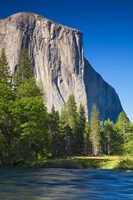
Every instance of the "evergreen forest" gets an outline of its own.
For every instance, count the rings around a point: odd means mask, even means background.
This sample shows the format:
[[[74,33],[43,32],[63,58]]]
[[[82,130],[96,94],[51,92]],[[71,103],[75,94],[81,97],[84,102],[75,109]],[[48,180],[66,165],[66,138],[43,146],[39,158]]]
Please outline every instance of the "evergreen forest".
[[[46,159],[65,158],[69,156],[88,156],[111,155],[133,155],[133,125],[128,118],[124,111],[120,113],[116,122],[115,123],[108,119],[104,121],[100,122],[100,114],[95,104],[93,106],[90,115],[90,121],[86,121],[86,115],[84,105],[77,106],[74,95],[72,93],[68,99],[65,106],[60,113],[55,110],[54,104],[50,112],[48,112],[46,105],[45,95],[41,88],[41,84],[36,85],[33,68],[27,49],[23,48],[19,54],[18,65],[15,73],[12,77],[4,48],[1,52],[0,59],[0,165],[26,165],[35,161],[40,161]]]

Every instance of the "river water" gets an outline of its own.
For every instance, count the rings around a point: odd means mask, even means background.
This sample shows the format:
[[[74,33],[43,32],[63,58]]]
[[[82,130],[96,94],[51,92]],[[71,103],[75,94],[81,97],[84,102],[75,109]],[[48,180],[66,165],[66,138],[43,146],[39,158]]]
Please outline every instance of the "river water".
[[[133,170],[127,170],[125,171],[121,170],[111,170],[89,169],[57,169],[53,168],[49,169],[27,168],[0,168],[0,200],[87,200],[85,199],[94,200],[133,200]]]

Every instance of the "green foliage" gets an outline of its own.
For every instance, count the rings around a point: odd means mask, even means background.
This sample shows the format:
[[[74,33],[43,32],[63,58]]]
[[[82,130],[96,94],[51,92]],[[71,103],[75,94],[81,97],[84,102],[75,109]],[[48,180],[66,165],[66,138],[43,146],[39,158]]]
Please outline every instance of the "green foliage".
[[[80,104],[77,116],[77,129],[75,141],[75,147],[76,155],[81,155],[83,154],[84,146],[84,135],[86,122],[85,109],[83,105],[81,104]]]
[[[14,125],[12,120],[12,116],[10,111],[10,107],[12,104],[15,98],[15,96],[12,90],[8,87],[7,83],[3,82],[0,82],[0,157],[3,164],[6,164],[10,162],[11,154],[12,154],[11,145],[13,137],[13,127]]]
[[[120,154],[127,153],[129,152],[129,148],[132,143],[132,131],[130,127],[130,122],[125,112],[124,111],[120,113],[118,117],[118,119],[116,123],[116,125],[117,133],[121,136],[122,140],[121,138],[121,144],[120,144],[122,147],[122,153]]]
[[[92,149],[91,148],[92,144],[91,146],[90,133],[90,127],[89,122],[87,122],[85,123],[84,136],[84,155],[88,155],[86,156],[91,155],[92,151],[91,153]]]
[[[61,152],[60,149],[61,151],[60,146],[60,135],[59,120],[59,114],[57,110],[56,112],[54,106],[52,106],[51,113],[49,115],[49,121],[50,133],[49,138],[50,136],[50,149],[52,156],[52,157],[56,158],[54,157],[59,157]]]
[[[28,52],[26,48],[24,48],[20,51],[18,65],[17,70],[16,72],[14,81],[16,86],[18,87],[19,86],[22,84],[24,84],[26,80],[33,77],[33,69],[30,59]]]
[[[41,93],[37,87],[33,78],[30,78],[17,89],[16,94],[17,97],[11,109],[15,126],[14,131],[16,133],[17,139],[15,144],[15,148],[20,150],[15,152],[19,152],[15,155],[15,161],[19,158],[25,162],[23,163],[25,163],[30,160],[37,159],[39,155],[40,156],[46,156],[48,147],[47,148],[48,140],[48,118],[47,109],[45,105],[44,104],[43,99],[41,95]],[[19,149],[20,144],[24,144],[25,148],[25,149],[21,148]],[[26,149],[27,147],[27,152],[30,152],[30,154],[25,153]]]
[[[0,82],[1,82],[5,81],[4,82],[8,84],[6,85],[10,85],[11,81],[11,77],[9,68],[7,58],[5,52],[5,51],[6,50],[2,49],[0,57]]]
[[[114,141],[113,140],[114,138],[113,137],[114,133],[113,122],[109,121],[111,120],[109,119],[104,122],[104,126],[105,140],[105,149],[104,150],[106,155],[111,155],[112,154],[111,149],[112,151],[112,146]]]
[[[17,89],[15,90],[8,86],[8,79],[1,78],[0,85],[0,139],[1,143],[0,148],[0,158],[2,164],[12,164],[21,162],[25,164],[38,158],[47,156],[48,142],[48,118],[47,109],[44,103],[44,97],[37,86],[33,77],[32,67],[29,60],[27,52],[24,48],[20,54],[20,58],[19,61],[20,67],[17,73],[16,78],[18,75],[18,81],[20,75],[20,80]],[[5,70],[5,68],[1,69],[1,76],[4,77],[4,73],[2,70]]]
[[[12,106],[11,112],[14,117],[15,128],[14,131],[16,132],[17,140],[16,145],[16,149],[18,148],[19,150],[16,152],[17,154],[15,158],[16,159],[20,158],[25,161],[26,163],[29,158],[31,159],[36,158],[37,160],[38,154],[41,154],[42,156],[46,156],[44,151],[46,147],[48,139],[48,134],[47,130],[48,128],[47,111],[45,107],[44,106],[42,99],[39,97],[25,97],[21,99],[17,99]],[[22,150],[26,151],[26,147],[27,148],[27,152],[30,152],[29,156],[22,152],[24,151]],[[20,144],[24,144],[25,148],[20,149],[19,149],[19,148]]]
[[[104,127],[101,132],[101,138],[102,138],[101,142],[102,150],[103,154],[110,155],[117,155],[122,154],[122,144],[121,146],[122,140],[122,136],[116,131],[114,123],[109,119],[105,121],[104,122]]]
[[[77,106],[75,101],[75,97],[74,94],[71,94],[68,99],[68,102],[67,100],[65,111],[66,109],[66,117],[67,123],[75,132],[77,121]]]
[[[95,104],[94,104],[92,108],[91,116],[90,125],[90,137],[92,145],[92,154],[96,156],[101,153],[101,149],[100,142],[101,139],[100,134],[100,115]]]
[[[69,168],[67,169],[73,168],[78,169],[89,168],[93,168],[110,169],[133,169],[133,161],[132,157],[128,157],[112,156],[114,157],[110,156],[92,157],[93,156],[89,157],[83,156],[85,157],[78,156],[80,157],[70,157],[63,159],[49,159],[41,162],[39,161],[33,163],[32,166],[36,167],[55,168]]]
[[[127,132],[126,130],[125,140],[124,149],[124,154],[129,155],[133,155],[133,123],[132,125],[129,121]]]
[[[74,155],[75,153],[74,151],[76,142],[77,128],[77,122],[78,118],[77,109],[77,105],[75,101],[75,97],[74,94],[71,94],[68,99],[66,103],[66,105],[62,114],[65,115],[62,118],[64,117],[65,125],[66,132],[67,148],[67,153],[70,155]]]
[[[44,99],[46,98],[42,96],[44,95],[43,94],[37,86],[34,78],[30,78],[26,80],[24,84],[21,85],[17,88],[16,93],[17,98],[29,97],[33,97],[38,96],[45,98]]]
[[[10,75],[8,63],[5,53],[4,49],[3,48],[0,57],[0,158],[1,162],[3,165],[12,163],[11,162],[12,150],[13,131],[13,126],[12,117],[10,111],[10,107],[15,98],[15,95],[10,86]]]
[[[62,111],[61,115],[61,119],[64,131],[67,134],[64,134],[66,138],[66,151],[67,155],[79,155],[83,154],[84,150],[84,135],[86,119],[84,106],[81,103],[78,110],[77,107],[77,105],[75,101],[75,97],[72,93],[69,97],[65,107]]]
[[[126,157],[128,158],[124,158],[120,160],[117,164],[115,168],[120,169],[133,169],[133,159]]]
[[[70,156],[72,155],[73,136],[73,132],[72,129],[68,123],[67,114],[66,110],[64,109],[62,109],[60,119],[60,127],[61,133],[64,137],[63,142],[64,140],[64,144],[65,154],[63,155]]]
[[[22,49],[19,56],[18,68],[14,78],[15,86],[11,87],[11,78],[7,58],[3,49],[0,56],[0,163],[4,165],[28,165],[31,163],[42,163],[47,158],[61,158],[69,156],[82,155],[93,155],[98,156],[99,154],[114,155],[133,155],[133,126],[124,112],[120,113],[116,125],[108,119],[100,125],[99,114],[95,104],[93,105],[90,122],[86,122],[86,116],[84,107],[81,103],[78,108],[73,94],[71,94],[68,99],[65,106],[62,110],[61,115],[55,109],[53,105],[50,113],[47,112],[47,108],[45,104],[45,96],[41,90],[41,87],[36,85],[35,79],[33,76],[33,70],[27,49]],[[79,161],[72,162],[72,165],[80,168],[90,166],[97,167],[101,161],[95,160],[93,163],[84,161],[79,162]],[[119,162],[119,166],[125,167],[129,164],[127,160],[125,161]],[[67,160],[63,165],[71,166]],[[113,165],[117,167],[118,162],[114,162]],[[59,162],[57,166],[61,166]],[[110,167],[109,161],[107,161]]]
[[[117,128],[119,133],[122,135],[123,139],[123,143],[125,143],[125,136],[128,128],[129,122],[129,120],[125,112],[123,111],[119,114],[118,119],[116,123],[116,128]]]

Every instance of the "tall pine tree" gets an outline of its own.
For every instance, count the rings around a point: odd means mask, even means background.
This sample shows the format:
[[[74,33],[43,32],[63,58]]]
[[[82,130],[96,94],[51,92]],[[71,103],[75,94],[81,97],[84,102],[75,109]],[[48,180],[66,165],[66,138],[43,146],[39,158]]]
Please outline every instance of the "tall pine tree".
[[[59,115],[58,111],[55,111],[55,107],[53,106],[52,105],[51,113],[49,115],[49,119],[50,135],[50,146],[49,151],[50,149],[51,155],[54,159],[55,158],[59,157],[61,152],[60,151],[60,135],[59,120]]]
[[[77,119],[78,117],[77,124],[77,129],[76,136],[75,141],[76,139],[75,144],[75,149],[76,147],[75,152],[77,155],[82,155],[83,153],[84,142],[84,138],[85,126],[86,122],[85,109],[83,105],[81,103],[78,110],[78,114]]]
[[[129,120],[125,112],[123,111],[119,114],[118,119],[116,123],[116,126],[118,130],[121,134],[123,138],[123,143],[127,142],[126,141],[125,139],[127,130],[128,129],[129,121]]]
[[[100,117],[99,113],[95,104],[94,104],[92,108],[91,114],[90,127],[90,136],[92,144],[92,154],[96,156],[100,154],[101,153],[101,149],[100,140],[101,140],[100,133]]]
[[[77,105],[76,103],[74,94],[71,94],[68,99],[67,101],[65,111],[66,109],[66,120],[69,127],[71,128],[72,132],[70,133],[73,133],[69,136],[71,136],[70,141],[71,139],[71,149],[72,155],[75,155],[76,153],[76,145],[77,147],[76,140],[78,128],[77,123],[78,125],[78,120]]]
[[[6,50],[2,49],[0,57],[0,82],[4,81],[6,83],[9,85],[11,84],[11,76],[9,67],[7,59],[5,52],[5,51]]]
[[[30,57],[28,53],[28,50],[26,48],[22,48],[19,55],[18,65],[17,72],[16,70],[14,81],[16,86],[20,86],[20,85],[25,83],[26,80],[33,77],[33,68],[31,62]]]
[[[14,134],[13,133],[13,126],[14,126],[11,115],[10,108],[15,98],[14,92],[12,90],[10,86],[10,77],[11,79],[9,68],[7,59],[5,54],[5,50],[3,48],[0,57],[0,157],[2,164],[9,164],[10,162],[11,157],[12,153],[12,149],[11,146]]]

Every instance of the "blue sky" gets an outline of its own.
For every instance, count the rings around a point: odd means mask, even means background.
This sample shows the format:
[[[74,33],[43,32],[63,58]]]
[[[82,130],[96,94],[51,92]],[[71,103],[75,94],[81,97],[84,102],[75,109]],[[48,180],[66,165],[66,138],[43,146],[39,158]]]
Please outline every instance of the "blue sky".
[[[79,29],[83,34],[84,47],[85,51],[85,56],[89,61],[93,67],[97,72],[101,74],[105,81],[114,87],[120,98],[123,107],[125,111],[131,120],[133,120],[133,88],[132,84],[133,80],[133,0],[20,0],[22,1],[14,0],[0,0],[0,18],[4,18],[8,16],[17,12],[26,11],[37,13],[42,15],[45,17],[62,24],[74,28]]]

